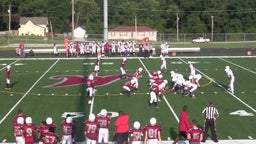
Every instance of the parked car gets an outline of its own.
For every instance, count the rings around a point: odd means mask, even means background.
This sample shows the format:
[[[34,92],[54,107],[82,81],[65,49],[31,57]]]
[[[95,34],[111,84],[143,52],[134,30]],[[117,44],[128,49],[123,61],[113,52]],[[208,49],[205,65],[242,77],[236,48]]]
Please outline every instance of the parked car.
[[[198,37],[198,38],[192,40],[192,43],[209,43],[210,41],[210,39],[207,39],[202,37]]]

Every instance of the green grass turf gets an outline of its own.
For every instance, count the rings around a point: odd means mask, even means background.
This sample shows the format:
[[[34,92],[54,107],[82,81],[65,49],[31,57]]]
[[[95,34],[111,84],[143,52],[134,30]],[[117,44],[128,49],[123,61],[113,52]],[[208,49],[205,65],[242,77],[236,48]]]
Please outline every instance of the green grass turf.
[[[103,108],[111,112],[117,112],[121,109],[130,115],[130,127],[136,119],[141,122],[141,126],[148,124],[151,117],[157,117],[158,124],[162,126],[162,137],[164,141],[169,137],[174,140],[178,133],[178,125],[177,118],[183,105],[188,105],[189,109],[188,113],[190,120],[197,119],[201,128],[202,127],[204,118],[202,117],[201,112],[207,104],[209,100],[213,100],[220,113],[220,117],[217,122],[217,133],[220,139],[228,139],[228,135],[234,139],[248,139],[248,136],[256,138],[255,121],[255,116],[248,117],[248,116],[241,117],[236,115],[230,115],[230,113],[239,110],[244,110],[247,112],[255,114],[254,108],[256,107],[254,100],[255,92],[255,83],[256,79],[255,74],[256,70],[255,63],[255,58],[188,58],[184,57],[180,58],[173,58],[167,59],[168,72],[163,73],[164,79],[170,80],[169,72],[172,70],[181,73],[187,78],[189,74],[188,66],[183,62],[192,61],[197,69],[204,77],[200,80],[202,87],[195,92],[197,99],[193,99],[175,94],[167,91],[165,96],[167,101],[163,100],[159,103],[159,108],[148,108],[147,101],[149,100],[148,73],[159,69],[161,63],[160,59],[130,59],[128,58],[126,67],[127,73],[132,74],[136,69],[140,67],[144,68],[143,74],[139,81],[139,91],[134,95],[129,96],[119,95],[122,89],[121,85],[130,79],[123,80],[119,80],[113,83],[98,88],[92,109],[92,112],[97,113]],[[25,116],[31,116],[34,122],[38,127],[42,120],[46,119],[50,115],[58,126],[57,131],[60,136],[60,124],[63,119],[61,116],[64,112],[81,112],[86,116],[75,119],[78,121],[77,138],[78,141],[84,141],[82,122],[86,119],[91,107],[87,103],[88,99],[86,94],[85,85],[80,85],[58,88],[48,88],[44,86],[55,84],[61,80],[50,79],[50,77],[59,75],[63,76],[68,75],[76,76],[79,75],[84,76],[89,74],[93,69],[93,64],[96,59],[83,59],[39,60],[20,60],[12,64],[12,71],[11,76],[12,90],[8,91],[4,90],[5,85],[4,81],[5,65],[14,62],[15,60],[2,60],[0,62],[0,77],[3,81],[0,85],[1,107],[0,111],[2,123],[0,129],[5,132],[0,134],[0,141],[6,139],[10,142],[15,142],[12,132],[12,120],[16,113],[18,108],[23,108]],[[121,59],[101,59],[100,76],[116,75],[120,74],[119,66]],[[227,93],[223,88],[217,85],[225,87],[227,80],[223,69],[226,65],[230,66],[236,76],[235,87],[235,97]],[[3,121],[3,118],[24,95],[24,98]],[[116,118],[112,118],[111,131],[111,135],[114,128],[113,124]],[[112,134],[109,139],[113,140]],[[174,110],[173,114],[170,108]],[[248,105],[243,104],[242,101]],[[211,78],[210,81],[207,77]]]

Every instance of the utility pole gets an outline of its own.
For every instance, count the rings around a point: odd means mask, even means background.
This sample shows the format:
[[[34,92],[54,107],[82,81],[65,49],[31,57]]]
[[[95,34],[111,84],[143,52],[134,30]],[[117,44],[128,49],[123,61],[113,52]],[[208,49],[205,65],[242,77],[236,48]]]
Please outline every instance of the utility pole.
[[[104,13],[103,11],[104,15],[104,31],[103,29],[104,33],[104,41],[108,41],[108,0],[104,0]]]
[[[72,0],[72,44],[74,47],[74,12],[75,14],[74,7],[74,0]]]
[[[178,43],[179,41],[179,20],[178,13],[176,13],[176,23],[177,35],[176,33],[177,39],[176,37]]]
[[[213,20],[214,16],[211,16],[212,21],[210,22],[212,22],[211,27],[211,40],[213,43],[213,29],[214,25],[213,24]]]
[[[9,39],[11,32],[11,5],[9,5],[8,11],[9,17],[9,21],[8,34],[8,45],[9,43]]]
[[[136,43],[138,38],[137,24],[137,15],[135,15],[135,33],[136,37],[135,35]]]

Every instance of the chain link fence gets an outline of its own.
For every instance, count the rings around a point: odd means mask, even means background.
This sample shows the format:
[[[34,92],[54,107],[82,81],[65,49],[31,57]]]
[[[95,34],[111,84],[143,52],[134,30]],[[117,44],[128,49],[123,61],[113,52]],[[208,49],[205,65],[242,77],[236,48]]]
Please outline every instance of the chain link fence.
[[[192,42],[192,40],[198,37],[202,37],[207,38],[214,42],[226,42],[243,41],[256,41],[256,33],[212,33],[204,33],[200,34],[198,33],[194,34],[188,33],[179,33],[181,34],[174,33],[176,34],[172,33],[168,34],[164,33],[164,34],[159,33],[158,36],[158,41],[163,41],[180,42]]]

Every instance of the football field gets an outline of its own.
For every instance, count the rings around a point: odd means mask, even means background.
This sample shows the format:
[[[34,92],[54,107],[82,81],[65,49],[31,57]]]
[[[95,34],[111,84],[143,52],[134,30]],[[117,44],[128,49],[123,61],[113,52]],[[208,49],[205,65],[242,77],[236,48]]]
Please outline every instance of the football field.
[[[76,133],[76,140],[80,142],[84,141],[83,126],[83,121],[88,118],[88,114],[92,112],[98,114],[102,108],[106,109],[111,117],[110,140],[113,141],[113,130],[117,112],[121,110],[130,115],[130,126],[132,127],[134,121],[139,121],[142,127],[148,124],[151,117],[155,117],[162,129],[161,134],[164,141],[169,142],[176,138],[178,130],[179,115],[184,105],[188,105],[188,113],[190,122],[194,119],[198,120],[199,127],[203,128],[204,117],[201,115],[202,111],[207,105],[209,101],[213,101],[220,114],[217,124],[217,133],[220,143],[236,143],[240,144],[245,143],[256,143],[256,104],[255,100],[256,92],[256,57],[252,56],[216,56],[209,57],[205,56],[189,57],[170,57],[166,58],[168,70],[163,72],[163,78],[171,82],[170,71],[174,71],[183,74],[187,80],[190,71],[187,62],[191,61],[196,69],[196,72],[203,76],[200,81],[201,87],[195,91],[196,99],[190,97],[182,96],[168,90],[162,100],[158,104],[160,108],[153,108],[148,106],[149,94],[149,73],[160,69],[161,61],[159,57],[155,57],[147,59],[136,57],[127,57],[126,68],[127,74],[132,74],[140,67],[144,69],[142,75],[139,79],[139,90],[133,94],[129,96],[121,94],[123,84],[131,79],[119,79],[120,71],[119,67],[122,57],[117,57],[101,58],[100,63],[100,72],[96,80],[97,91],[92,104],[88,104],[88,97],[84,82],[85,77],[93,71],[94,67],[95,58],[27,58],[25,59],[5,58],[0,59],[0,77],[2,81],[0,84],[0,131],[0,142],[15,142],[12,130],[12,120],[17,114],[19,108],[23,109],[24,115],[32,117],[33,123],[39,127],[40,123],[48,117],[52,117],[57,126],[57,132],[61,138],[61,129],[60,124],[66,114],[70,114],[76,119],[78,126]],[[235,93],[232,94],[227,91],[227,77],[224,70],[227,65],[232,69],[235,76]],[[5,69],[7,65],[12,65],[11,80],[11,90],[5,90]],[[213,143],[210,139],[205,143]]]

